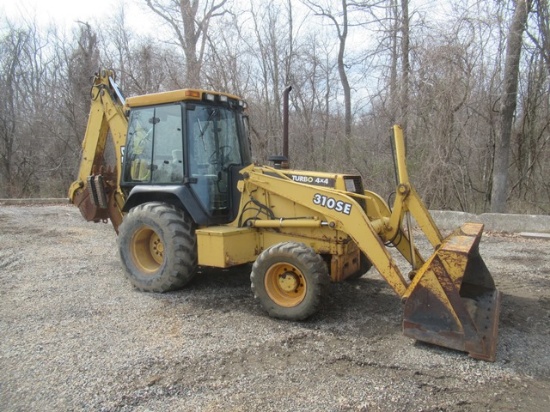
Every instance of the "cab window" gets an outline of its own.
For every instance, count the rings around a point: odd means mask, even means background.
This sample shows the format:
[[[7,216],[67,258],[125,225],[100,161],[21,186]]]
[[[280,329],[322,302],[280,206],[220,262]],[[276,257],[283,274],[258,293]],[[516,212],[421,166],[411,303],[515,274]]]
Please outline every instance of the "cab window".
[[[184,167],[182,121],[182,109],[180,104],[172,104],[153,107],[135,108],[130,114],[126,152],[124,180],[128,182],[160,184],[167,184],[182,183],[184,174]]]

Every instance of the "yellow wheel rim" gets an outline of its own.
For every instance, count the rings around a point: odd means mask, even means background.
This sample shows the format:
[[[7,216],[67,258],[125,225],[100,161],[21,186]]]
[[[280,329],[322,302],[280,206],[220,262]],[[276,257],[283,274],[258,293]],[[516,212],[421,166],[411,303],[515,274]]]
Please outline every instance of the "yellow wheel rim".
[[[133,259],[137,267],[143,272],[147,272],[151,273],[157,271],[164,261],[164,244],[156,232],[151,228],[147,226],[144,226],[136,231],[132,239],[131,252]]]
[[[274,264],[267,270],[264,282],[266,291],[270,298],[278,305],[284,307],[294,307],[301,303],[305,297],[307,288],[306,279],[300,270],[295,266],[291,264],[283,262]]]

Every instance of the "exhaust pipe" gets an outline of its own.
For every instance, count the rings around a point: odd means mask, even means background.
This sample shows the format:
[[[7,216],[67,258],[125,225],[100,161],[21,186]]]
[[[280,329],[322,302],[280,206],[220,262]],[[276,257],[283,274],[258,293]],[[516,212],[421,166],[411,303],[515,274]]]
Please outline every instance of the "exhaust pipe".
[[[283,156],[287,158],[287,163],[289,163],[289,103],[289,96],[291,89],[292,91],[292,86],[288,85],[285,89],[283,93]]]
[[[287,86],[283,93],[283,150],[281,155],[270,156],[268,159],[269,161],[273,162],[275,169],[289,169],[289,94],[292,89],[292,86]]]

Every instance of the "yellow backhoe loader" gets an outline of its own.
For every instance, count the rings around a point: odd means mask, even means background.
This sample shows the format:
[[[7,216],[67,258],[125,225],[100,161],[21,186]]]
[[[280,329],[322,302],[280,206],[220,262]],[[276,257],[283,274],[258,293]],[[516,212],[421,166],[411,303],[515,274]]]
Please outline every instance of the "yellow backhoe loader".
[[[251,284],[254,295],[269,315],[282,319],[301,320],[315,313],[323,301],[329,283],[360,277],[373,265],[404,303],[403,331],[405,335],[418,340],[466,352],[472,357],[491,361],[495,359],[500,299],[493,280],[478,251],[483,225],[468,223],[444,239],[409,180],[405,160],[404,138],[400,126],[393,126],[398,183],[392,208],[378,195],[364,188],[359,175],[290,170],[282,156],[272,158],[274,166],[252,164],[247,129],[246,103],[237,96],[204,90],[188,89],[124,98],[115,82],[113,71],[103,70],[95,75],[91,92],[91,106],[78,178],[69,188],[69,197],[88,221],[110,221],[118,234],[118,249],[126,276],[135,287],[144,291],[163,292],[181,288],[193,278],[199,266],[223,268],[252,263]],[[413,243],[411,215],[433,247],[433,254],[425,259]],[[388,246],[394,246],[412,266],[410,276],[404,276],[388,251]],[[114,167],[105,167],[105,147],[110,139],[114,147],[117,162]]]

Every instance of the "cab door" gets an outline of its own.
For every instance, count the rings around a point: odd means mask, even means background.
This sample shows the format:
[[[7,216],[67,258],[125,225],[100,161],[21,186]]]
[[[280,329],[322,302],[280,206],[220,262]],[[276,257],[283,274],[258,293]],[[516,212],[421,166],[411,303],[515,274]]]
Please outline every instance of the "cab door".
[[[238,171],[245,165],[243,160],[248,158],[242,149],[243,135],[242,119],[239,113],[227,107],[223,106],[196,104],[187,104],[187,141],[188,153],[187,162],[190,187],[209,216],[215,217],[225,217],[224,221],[228,222],[233,218],[238,207],[238,198],[233,195],[238,192],[236,185],[238,178]]]

